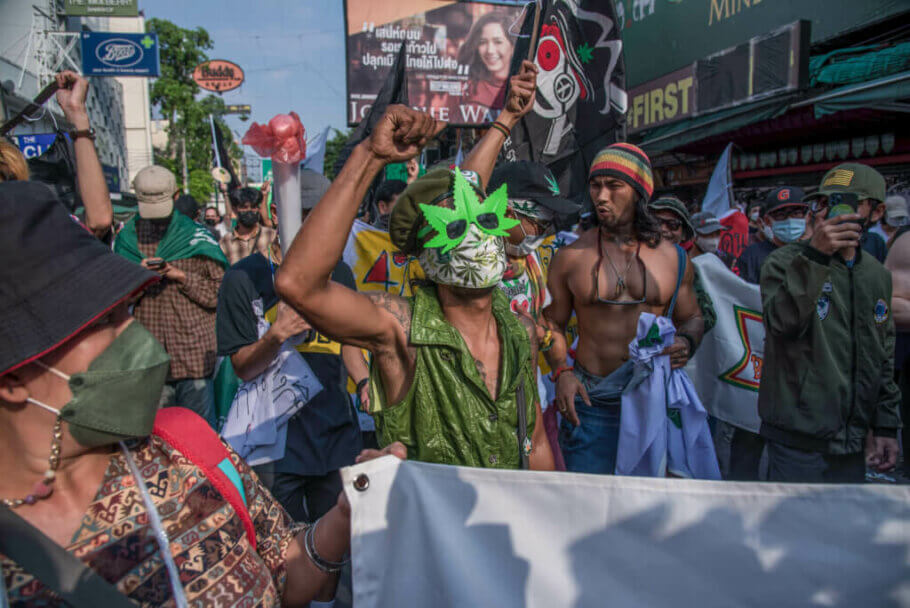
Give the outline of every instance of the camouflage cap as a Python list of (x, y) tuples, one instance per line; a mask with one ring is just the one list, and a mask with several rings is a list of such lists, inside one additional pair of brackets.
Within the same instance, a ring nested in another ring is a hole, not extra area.
[[(426, 223), (419, 204), (436, 204), (453, 194), (453, 171), (447, 168), (437, 168), (431, 170), (411, 183), (399, 196), (389, 218), (389, 230), (390, 240), (400, 252), (415, 256), (420, 252), (421, 246), (418, 231)], [(486, 197), (481, 188), (477, 187), (478, 181), (475, 173), (462, 171), (481, 196)]]
[(838, 192), (846, 192), (856, 194), (859, 199), (873, 199), (881, 203), (885, 202), (886, 194), (886, 185), (884, 177), (875, 169), (860, 163), (843, 163), (831, 169), (824, 175), (818, 191), (803, 200), (809, 201)]

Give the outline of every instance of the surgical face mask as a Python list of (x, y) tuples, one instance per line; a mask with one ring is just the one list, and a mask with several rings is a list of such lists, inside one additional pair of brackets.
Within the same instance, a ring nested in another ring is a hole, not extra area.
[(720, 238), (718, 237), (703, 237), (699, 236), (694, 240), (697, 246), (701, 251), (709, 253), (717, 251), (719, 246)]
[(260, 215), (258, 210), (253, 210), (249, 211), (242, 211), (238, 213), (238, 222), (245, 227), (250, 228), (256, 225), (259, 221)]
[(513, 257), (526, 257), (538, 249), (552, 232), (552, 226), (548, 227), (546, 231), (539, 235), (528, 235), (525, 230), (523, 224), (518, 225), (524, 235), (522, 242), (517, 245), (505, 241), (505, 250), (508, 256)]
[(784, 243), (791, 243), (796, 241), (805, 234), (806, 226), (806, 218), (789, 218), (785, 220), (774, 221), (772, 224), (772, 232), (774, 237)]
[(113, 444), (125, 439), (151, 435), (161, 393), (169, 370), (169, 358), (163, 347), (145, 327), (133, 320), (108, 347), (91, 362), (87, 371), (70, 375), (38, 362), (41, 367), (68, 382), (73, 398), (59, 410), (29, 397), (29, 402), (59, 415), (69, 426), (70, 433), (79, 444), (90, 448)]
[(444, 247), (424, 248), (419, 255), (420, 264), (428, 278), (439, 284), (474, 289), (482, 289), (497, 285), (501, 280), (507, 266), (503, 238), (485, 233), (471, 223), (463, 240), (455, 247), (444, 253)]

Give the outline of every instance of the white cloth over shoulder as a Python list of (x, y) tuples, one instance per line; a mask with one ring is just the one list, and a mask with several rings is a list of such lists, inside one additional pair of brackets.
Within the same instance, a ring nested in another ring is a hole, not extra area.
[[(303, 357), (293, 348), (292, 340), (287, 340), (282, 346), (275, 358), (266, 370), (253, 380), (243, 382), (237, 390), (221, 434), (234, 450), (251, 465), (259, 465), (284, 458), (288, 420), (316, 395), (323, 390), (323, 386)], [(260, 339), (270, 325), (260, 317), (259, 330)]]
[(617, 456), (616, 475), (662, 477), (669, 473), (678, 477), (719, 480), (720, 474), (713, 443), (707, 423), (707, 413), (699, 400), (691, 381), (683, 369), (671, 370), (670, 356), (660, 354), (665, 348), (673, 344), (676, 331), (670, 319), (643, 312), (639, 318), (636, 338), (629, 345), (631, 360), (634, 366), (633, 377), (623, 393)]
[[(694, 606), (700, 608), (772, 606), (776, 608), (910, 606), (910, 486), (747, 483), (483, 469), (405, 462), (389, 456), (342, 470), (344, 489), (351, 503), (353, 603), (357, 608), (424, 607), (568, 608)], [(363, 473), (370, 482), (363, 492), (355, 489), (352, 482)]]

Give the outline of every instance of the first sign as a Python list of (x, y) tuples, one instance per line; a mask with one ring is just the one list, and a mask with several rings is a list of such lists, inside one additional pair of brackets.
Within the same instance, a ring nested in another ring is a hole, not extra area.
[(159, 49), (157, 35), (149, 33), (82, 32), (81, 37), (83, 74), (87, 76), (127, 76), (158, 77), (160, 70)]

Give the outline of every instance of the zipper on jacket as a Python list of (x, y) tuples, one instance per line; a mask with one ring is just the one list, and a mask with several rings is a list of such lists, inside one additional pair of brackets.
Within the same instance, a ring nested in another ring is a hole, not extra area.
[(856, 374), (857, 364), (856, 360), (857, 348), (856, 346), (857, 342), (855, 328), (855, 300), (854, 277), (854, 269), (858, 256), (858, 251), (852, 266), (848, 266), (848, 271), (850, 291), (850, 321), (851, 353), (850, 398), (848, 415), (845, 422), (844, 441), (844, 451), (846, 451), (848, 445), (850, 424), (855, 410), (856, 390)]

